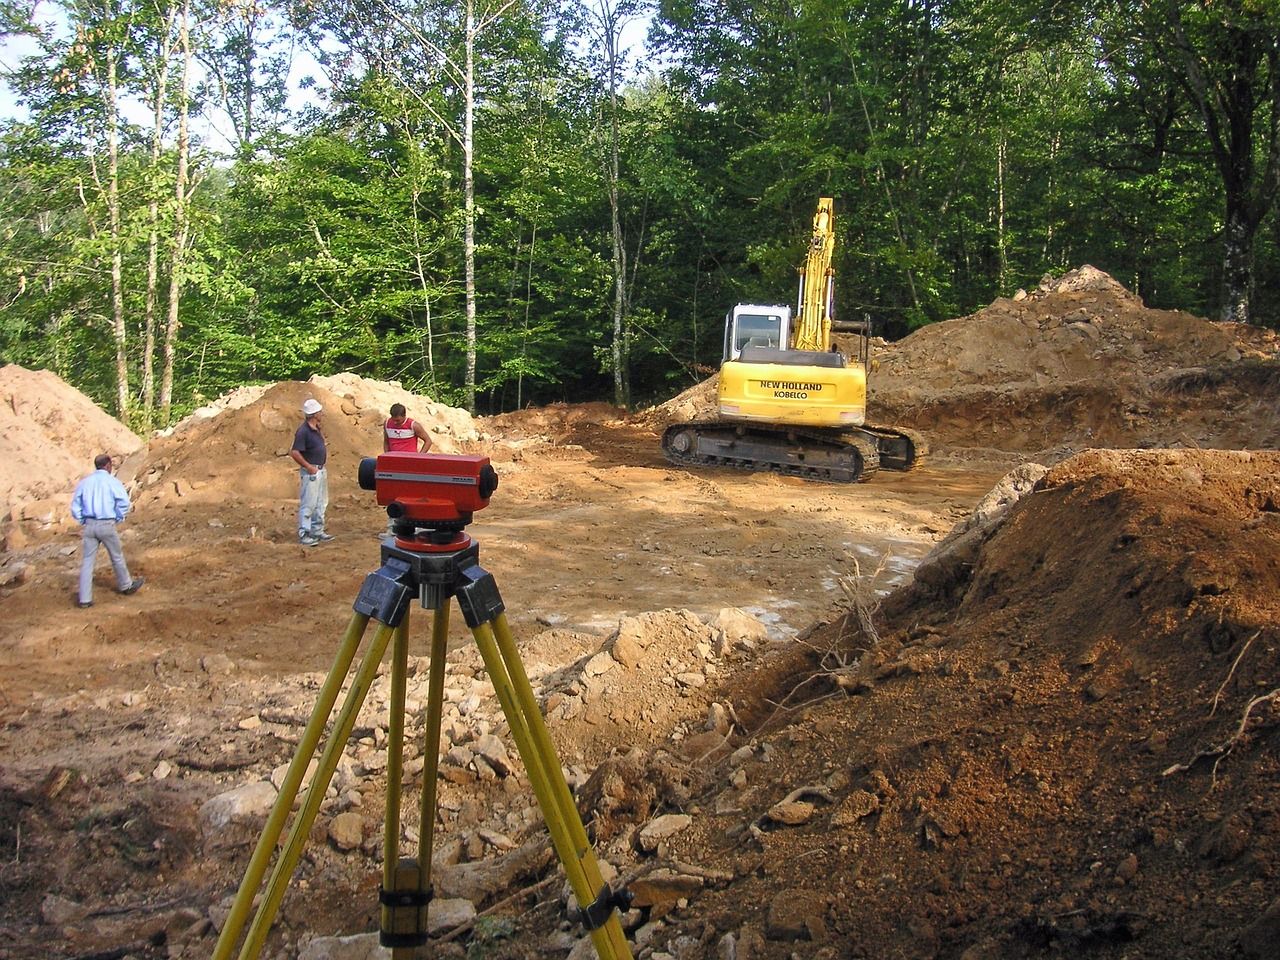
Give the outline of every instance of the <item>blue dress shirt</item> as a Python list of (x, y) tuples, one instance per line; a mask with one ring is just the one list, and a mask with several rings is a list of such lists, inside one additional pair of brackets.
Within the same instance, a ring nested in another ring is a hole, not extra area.
[(107, 470), (99, 469), (79, 482), (75, 490), (71, 503), (71, 514), (76, 521), (83, 524), (88, 519), (105, 519), (121, 522), (130, 509), (129, 496), (120, 481)]

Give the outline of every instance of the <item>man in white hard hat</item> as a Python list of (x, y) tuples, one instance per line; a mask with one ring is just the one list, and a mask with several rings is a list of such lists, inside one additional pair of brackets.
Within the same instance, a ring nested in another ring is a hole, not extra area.
[(327, 450), (321, 427), (322, 405), (313, 398), (309, 398), (301, 405), (305, 420), (296, 432), (290, 456), (299, 466), (300, 488), (298, 518), (298, 537), (301, 544), (311, 546), (336, 539), (324, 530), (325, 514), (328, 503), (327, 474), (326, 470)]

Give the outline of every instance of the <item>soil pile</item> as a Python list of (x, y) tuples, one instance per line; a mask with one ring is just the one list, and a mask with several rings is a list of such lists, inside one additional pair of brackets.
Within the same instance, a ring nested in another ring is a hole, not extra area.
[(52, 372), (27, 370), (13, 363), (0, 367), (0, 501), (11, 509), (49, 498), (68, 497), (78, 479), (91, 472), (95, 455), (106, 452), (121, 458), (140, 449), (143, 443), (134, 433)]
[[(853, 616), (816, 632), (786, 670), (761, 670), (729, 684), (743, 729), (727, 742), (733, 758), (700, 774), (704, 786), (680, 812), (694, 814), (688, 828), (666, 840), (649, 867), (683, 876), (686, 889), (703, 890), (686, 911), (672, 907), (659, 936), (677, 956), (680, 944), (746, 943), (752, 957), (788, 957), (805, 940), (804, 955), (997, 958), (1122, 947), (1130, 957), (1268, 957), (1280, 928), (1273, 881), (1280, 866), (1280, 748), (1280, 453), (1089, 451), (1057, 466), (1015, 504), (968, 564), (890, 596), (872, 634)], [(608, 836), (625, 830), (614, 818), (605, 825)]]
[(718, 418), (718, 385), (719, 377), (717, 373), (661, 404), (637, 414), (637, 420), (652, 429), (660, 430), (673, 423)]
[[(1217, 323), (1179, 311), (1153, 310), (1107, 274), (1086, 265), (1055, 280), (1047, 278), (1034, 293), (999, 299), (976, 314), (927, 326), (896, 343), (873, 341), (873, 367), (868, 386), (868, 420), (914, 428), (926, 434), (932, 453), (974, 449), (1019, 454), (1050, 462), (1089, 447), (1195, 446), (1234, 449), (1280, 447), (1280, 338), (1275, 333), (1246, 325)], [(640, 421), (657, 430), (672, 422), (717, 417), (717, 376), (640, 415)]]
[(931, 325), (876, 352), (877, 366), (869, 381), (869, 418), (924, 430), (934, 449), (975, 447), (1027, 454), (1049, 462), (1086, 447), (1196, 446), (1235, 449), (1280, 447), (1280, 427), (1273, 413), (1280, 398), (1280, 339), (1273, 332), (1238, 324), (1220, 324), (1179, 311), (1152, 310), (1107, 274), (1086, 265), (1056, 280), (1046, 279), (1034, 293), (998, 300), (974, 315)]
[(168, 436), (156, 436), (143, 453), (130, 459), (121, 470), (123, 480), (137, 480), (147, 501), (179, 497), (217, 501), (286, 499), (296, 496), (296, 466), (288, 456), (295, 431), (302, 421), (301, 404), (312, 396), (323, 405), (322, 427), (328, 448), (331, 495), (355, 492), (358, 459), (382, 452), (381, 429), (392, 403), (402, 401), (413, 417), (423, 423), (433, 438), (432, 451), (457, 454), (480, 437), (468, 413), (408, 393), (397, 386), (343, 374), (331, 377), (314, 377), (308, 382), (287, 382), (264, 388), (245, 388), (182, 421)]
[(556, 443), (573, 442), (576, 429), (583, 425), (603, 424), (617, 426), (626, 418), (626, 411), (602, 402), (577, 404), (554, 403), (544, 407), (530, 408), (483, 418), (481, 423), (486, 432), (509, 442), (515, 442), (540, 439)]

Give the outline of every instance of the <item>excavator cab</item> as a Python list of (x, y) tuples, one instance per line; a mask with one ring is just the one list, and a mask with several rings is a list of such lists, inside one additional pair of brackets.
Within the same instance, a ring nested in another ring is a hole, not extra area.
[(790, 307), (774, 305), (739, 304), (732, 308), (726, 318), (726, 324), (723, 360), (737, 360), (743, 348), (749, 346), (782, 349), (790, 342), (792, 317)]

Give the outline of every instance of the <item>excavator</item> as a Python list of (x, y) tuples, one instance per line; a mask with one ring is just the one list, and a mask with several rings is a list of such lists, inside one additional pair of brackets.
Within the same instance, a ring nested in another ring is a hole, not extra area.
[[(672, 424), (663, 432), (662, 448), (667, 460), (682, 466), (722, 466), (777, 473), (831, 483), (865, 482), (881, 468), (905, 471), (917, 466), (927, 452), (922, 438), (909, 430), (866, 424), (866, 385), (870, 356), (870, 323), (835, 321), (833, 308), (835, 231), (833, 198), (823, 197), (818, 202), (806, 262), (801, 269), (796, 315), (785, 305), (736, 304), (727, 315), (719, 388), (719, 419)], [(854, 334), (848, 356), (837, 347), (835, 334)]]

